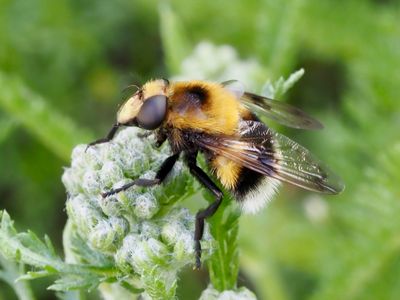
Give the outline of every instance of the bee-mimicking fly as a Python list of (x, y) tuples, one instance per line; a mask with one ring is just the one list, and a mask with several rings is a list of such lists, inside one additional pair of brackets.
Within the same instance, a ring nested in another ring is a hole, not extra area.
[(196, 267), (199, 268), (201, 263), (201, 241), (204, 228), (204, 220), (216, 212), (222, 201), (223, 193), (204, 171), (197, 165), (196, 158), (199, 151), (204, 154), (210, 171), (227, 190), (231, 191), (237, 201), (245, 212), (256, 212), (270, 200), (281, 181), (309, 190), (329, 194), (337, 194), (345, 188), (340, 179), (304, 148), (288, 138), (277, 133), (260, 121), (256, 112), (284, 125), (301, 129), (320, 129), (323, 125), (302, 111), (289, 105), (244, 91), (243, 85), (236, 81), (229, 81), (222, 83), (214, 83), (202, 81), (170, 82), (164, 79), (148, 81), (122, 105), (117, 115), (117, 122), (106, 137), (91, 143), (87, 147), (110, 141), (120, 126), (136, 126), (148, 130), (154, 130), (158, 147), (167, 139), (173, 152), (161, 165), (154, 179), (137, 179), (119, 188), (103, 193), (103, 198), (135, 186), (150, 186), (162, 183), (181, 154), (193, 176), (215, 196), (215, 201), (196, 214), (196, 220), (194, 238), (195, 243)]

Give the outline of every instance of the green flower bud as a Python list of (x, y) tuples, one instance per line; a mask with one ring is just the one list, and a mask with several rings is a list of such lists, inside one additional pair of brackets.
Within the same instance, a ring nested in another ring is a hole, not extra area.
[[(189, 258), (194, 254), (194, 242), (192, 234), (188, 231), (186, 231), (179, 239), (175, 244), (174, 247), (174, 254), (177, 260), (181, 262), (182, 261), (184, 261)], [(204, 252), (204, 257), (208, 257), (207, 256)], [(203, 253), (204, 251), (206, 249), (203, 249)]]
[(112, 217), (106, 221), (103, 220), (94, 227), (92, 231), (88, 235), (88, 240), (92, 248), (97, 249), (105, 253), (108, 252), (113, 251), (121, 244), (123, 239), (125, 235), (128, 230), (128, 222), (122, 218)]
[(180, 238), (182, 233), (186, 231), (187, 231), (185, 227), (182, 223), (175, 221), (164, 224), (161, 233), (162, 240), (169, 245), (173, 245), (177, 243), (177, 242)]
[[(151, 238), (141, 243), (146, 255), (149, 259), (150, 262), (149, 267), (153, 267), (156, 265), (163, 265), (163, 264), (167, 265), (169, 261), (169, 252), (167, 247), (160, 241), (154, 238)], [(141, 251), (140, 248), (139, 251)]]
[[(90, 166), (92, 168), (90, 169), (99, 170), (103, 164), (103, 151), (106, 149), (101, 149), (102, 151), (97, 151), (91, 148), (87, 149), (85, 145), (78, 145), (79, 149), (78, 149), (77, 153), (72, 153), (76, 155), (76, 159), (78, 160), (79, 166), (86, 169), (86, 166)], [(72, 162), (74, 159), (74, 157), (72, 157)]]
[(158, 212), (159, 208), (157, 201), (154, 196), (148, 193), (143, 194), (137, 197), (134, 206), (134, 213), (138, 218), (143, 219), (149, 219), (155, 215)]
[(81, 177), (77, 170), (76, 172), (70, 168), (65, 170), (62, 176), (62, 181), (67, 190), (71, 195), (75, 195), (79, 193), (79, 189), (81, 188), (81, 181), (80, 179)]
[(206, 290), (203, 291), (201, 296), (198, 300), (255, 300), (257, 299), (254, 293), (251, 292), (251, 291), (244, 287), (242, 287), (236, 290), (228, 290), (221, 292), (217, 291), (212, 285), (209, 285)]
[(71, 167), (77, 169), (75, 168), (80, 168), (80, 167), (85, 165), (88, 164), (88, 160), (85, 156), (85, 145), (77, 145), (73, 150), (71, 156)]
[(79, 230), (82, 236), (87, 236), (96, 226), (99, 223), (103, 220), (101, 213), (91, 202), (87, 196), (80, 194), (80, 195), (68, 199), (66, 206), (67, 213)]
[(183, 258), (187, 259), (187, 257), (193, 255), (194, 243), (193, 236), (195, 220), (194, 216), (190, 214), (187, 209), (182, 208), (180, 209), (175, 209), (170, 213), (169, 218), (169, 222), (165, 223), (161, 230), (161, 239), (168, 245), (174, 248), (174, 254), (176, 255), (177, 259), (181, 261)]
[(159, 239), (160, 237), (160, 228), (158, 224), (154, 222), (148, 221), (143, 221), (142, 223), (141, 221), (139, 228), (138, 227), (138, 232), (140, 232), (142, 238), (145, 239), (155, 238)]
[(101, 190), (99, 174), (98, 172), (91, 170), (87, 170), (84, 174), (82, 178), (82, 188), (86, 194), (90, 195), (91, 194), (100, 194)]
[(124, 177), (123, 173), (121, 169), (116, 163), (111, 161), (106, 161), (108, 162), (104, 163), (100, 171), (99, 179), (101, 183), (102, 186), (111, 187), (114, 183), (123, 179)]
[(133, 251), (136, 247), (141, 241), (141, 238), (139, 234), (135, 234), (131, 233), (132, 234), (127, 235), (123, 240), (122, 246), (117, 250), (114, 256), (115, 262), (118, 268), (120, 268), (126, 271), (127, 272), (132, 269), (131, 260), (132, 262)]
[(99, 199), (99, 205), (101, 209), (102, 212), (109, 217), (114, 216), (121, 216), (123, 213), (123, 204), (119, 201), (117, 197), (113, 195), (107, 198), (103, 198)]
[[(136, 128), (127, 128), (120, 131), (111, 142), (93, 146), (86, 150), (84, 145), (77, 146), (72, 153), (71, 168), (66, 168), (62, 179), (69, 195), (66, 205), (68, 215), (76, 232), (75, 236), (86, 242), (90, 249), (113, 260), (115, 267), (121, 272), (120, 276), (126, 278), (139, 278), (148, 295), (155, 297), (159, 295), (173, 295), (176, 287), (177, 273), (183, 266), (194, 263), (194, 248), (193, 238), (195, 217), (186, 209), (176, 206), (175, 203), (193, 193), (193, 180), (182, 163), (178, 162), (163, 184), (155, 187), (134, 187), (106, 198), (101, 197), (102, 192), (121, 187), (137, 178), (153, 179), (158, 168), (167, 157), (171, 155), (169, 148), (153, 149), (150, 138), (141, 139), (136, 136), (141, 131)], [(205, 240), (211, 240), (207, 225), (205, 231)], [(73, 250), (79, 256), (78, 249)], [(204, 245), (211, 242), (203, 241)], [(205, 245), (204, 249), (211, 249)]]

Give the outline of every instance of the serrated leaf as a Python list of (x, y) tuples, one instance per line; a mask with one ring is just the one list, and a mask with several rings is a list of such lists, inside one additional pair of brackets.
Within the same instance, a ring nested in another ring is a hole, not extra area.
[(81, 263), (89, 263), (95, 265), (103, 266), (112, 265), (112, 261), (110, 258), (103, 254), (90, 248), (84, 240), (78, 235), (76, 231), (69, 233), (72, 235), (69, 239), (71, 243), (71, 248), (75, 255), (79, 259)]
[(32, 271), (28, 272), (25, 274), (17, 278), (17, 281), (26, 280), (31, 280), (40, 278), (47, 277), (51, 275), (54, 275), (54, 273), (50, 273), (47, 271), (43, 270), (41, 271), (35, 271), (37, 272)]
[(6, 234), (10, 235), (14, 235), (16, 234), (16, 230), (13, 227), (13, 222), (10, 217), (8, 213), (5, 211), (3, 211), (1, 217), (1, 230), (5, 232)]
[(57, 257), (57, 254), (53, 245), (48, 235), (46, 235), (44, 236), (45, 244), (48, 250), (50, 255), (53, 257)]
[(68, 264), (63, 262), (57, 255), (48, 237), (45, 237), (45, 242), (42, 242), (33, 232), (17, 233), (12, 226), (12, 221), (6, 212), (1, 212), (0, 245), (0, 253), (14, 260), (17, 258), (22, 262), (39, 269), (39, 270), (26, 273), (28, 274), (18, 276), (18, 282), (25, 280), (30, 280), (54, 275), (61, 276), (50, 288), (59, 291), (67, 291), (73, 289), (81, 289), (79, 288), (93, 289), (106, 280), (115, 281), (116, 276), (120, 276), (117, 270), (110, 268), (110, 264), (106, 265), (99, 264), (95, 265), (81, 264)]
[(28, 231), (27, 233), (21, 233), (17, 234), (17, 237), (21, 244), (32, 251), (38, 254), (52, 259), (61, 261), (61, 259), (55, 254), (54, 250), (55, 249), (51, 246), (50, 250), (47, 246), (47, 244), (42, 242), (32, 231)]
[(145, 290), (149, 295), (152, 299), (173, 299), (174, 297), (177, 286), (177, 282), (175, 279), (167, 288), (165, 281), (157, 277), (158, 272), (157, 269), (159, 267), (155, 266), (149, 273), (142, 277), (142, 279), (145, 285)]
[(78, 276), (65, 276), (60, 279), (56, 280), (54, 284), (50, 285), (48, 288), (49, 290), (60, 291), (69, 291), (73, 290), (86, 289), (90, 291), (96, 288), (100, 283), (104, 281), (104, 279), (100, 280), (98, 277), (94, 276), (88, 276), (88, 275), (84, 277)]
[(304, 74), (304, 69), (299, 69), (299, 70), (291, 74), (286, 80), (282, 77), (280, 77), (277, 81), (273, 83), (269, 81), (263, 86), (262, 90), (262, 94), (267, 97), (274, 99), (278, 99), (290, 89), (298, 81), (299, 81)]
[(291, 88), (301, 79), (305, 72), (303, 68), (302, 68), (297, 71), (291, 74), (288, 79), (284, 81), (282, 85), (281, 90), (278, 90), (279, 96), (283, 95), (285, 93)]
[(57, 292), (56, 295), (58, 299), (65, 300), (85, 300), (86, 298), (83, 294), (83, 292), (81, 291), (70, 291), (66, 292)]
[(121, 286), (130, 291), (131, 293), (135, 294), (139, 294), (145, 291), (143, 290), (145, 289), (136, 287), (135, 286), (124, 280), (119, 282)]

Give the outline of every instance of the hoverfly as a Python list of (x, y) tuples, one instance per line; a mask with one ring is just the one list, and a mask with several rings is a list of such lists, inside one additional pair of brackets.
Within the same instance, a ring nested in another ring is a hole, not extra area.
[(247, 92), (237, 81), (229, 81), (222, 83), (215, 83), (203, 81), (170, 82), (164, 79), (148, 81), (122, 105), (117, 114), (117, 122), (106, 137), (90, 143), (87, 147), (110, 141), (121, 126), (137, 126), (144, 129), (154, 131), (156, 138), (156, 147), (168, 141), (171, 147), (172, 153), (161, 165), (154, 179), (137, 179), (121, 187), (102, 193), (104, 197), (123, 191), (133, 186), (152, 186), (162, 183), (182, 153), (182, 155), (192, 175), (215, 196), (215, 201), (196, 214), (194, 239), (195, 243), (195, 267), (199, 268), (201, 264), (201, 241), (204, 228), (204, 220), (216, 212), (222, 201), (223, 193), (208, 175), (197, 164), (196, 158), (199, 152), (203, 153), (210, 171), (220, 182), (222, 186), (231, 192), (244, 211), (249, 212), (256, 212), (270, 200), (280, 182), (286, 182), (308, 190), (329, 194), (339, 194), (344, 188), (342, 181), (307, 150), (285, 136), (275, 132), (261, 121), (256, 113), (261, 114), (289, 127), (304, 129), (320, 129), (323, 125), (299, 109), (281, 102)]

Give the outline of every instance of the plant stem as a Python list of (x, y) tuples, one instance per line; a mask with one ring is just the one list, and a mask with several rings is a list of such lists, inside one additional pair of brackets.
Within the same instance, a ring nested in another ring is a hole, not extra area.
[(10, 262), (5, 259), (0, 255), (0, 264), (3, 268), (3, 270), (0, 270), (0, 278), (9, 284), (14, 290), (19, 300), (35, 300), (35, 298), (28, 281), (16, 281), (21, 275), (25, 273), (24, 267), (21, 263), (19, 269), (14, 263)]
[(207, 221), (210, 225), (210, 230), (212, 235), (216, 241), (216, 247), (214, 250), (208, 263), (210, 278), (211, 282), (215, 289), (222, 291), (235, 289), (239, 270), (238, 246), (237, 242), (238, 234), (238, 219), (240, 214), (232, 204), (232, 200), (227, 196), (226, 196), (216, 214)]

